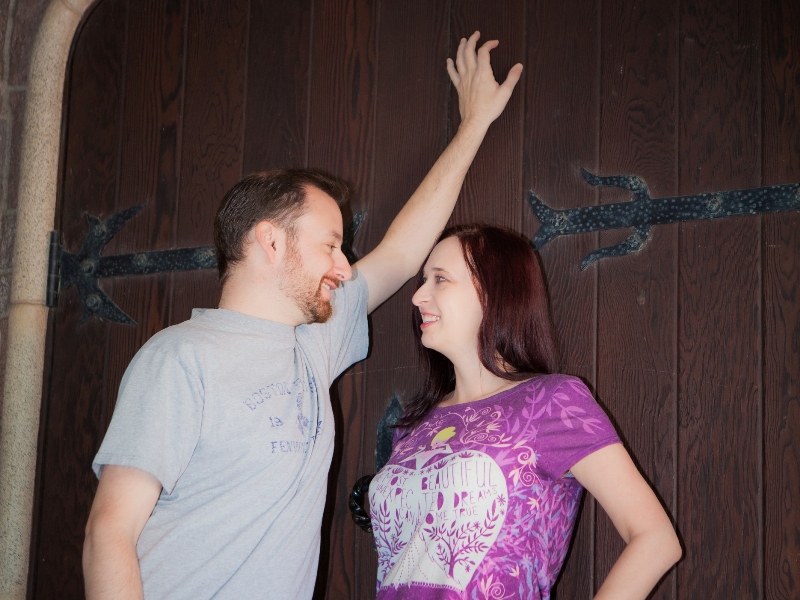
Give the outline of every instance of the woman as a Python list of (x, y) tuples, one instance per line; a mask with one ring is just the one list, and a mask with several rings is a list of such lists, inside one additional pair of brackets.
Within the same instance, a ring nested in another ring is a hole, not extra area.
[(514, 232), (488, 226), (456, 226), (445, 231), (422, 269), (419, 288), (413, 297), (414, 317), (428, 386), (411, 401), (398, 422), (392, 457), (371, 482), (369, 493), (372, 525), (379, 557), (378, 598), (492, 598), (549, 598), (567, 551), (583, 488), (588, 489), (606, 511), (627, 544), (595, 598), (643, 598), (682, 554), (678, 539), (665, 511), (623, 447), (613, 427), (584, 384), (578, 378), (554, 373), (558, 363), (545, 286), (537, 259), (528, 241)]

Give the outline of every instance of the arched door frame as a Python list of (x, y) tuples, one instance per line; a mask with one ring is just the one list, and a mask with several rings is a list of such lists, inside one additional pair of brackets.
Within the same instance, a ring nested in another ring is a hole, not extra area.
[(7, 357), (0, 434), (0, 600), (22, 600), (26, 597), (41, 400), (44, 371), (45, 347), (48, 308), (45, 301), (48, 261), (49, 232), (53, 229), (58, 185), (64, 86), (67, 64), (75, 35), (84, 16), (96, 0), (51, 0), (42, 20), (33, 45), (28, 78), (18, 194), (17, 220), (7, 341)]

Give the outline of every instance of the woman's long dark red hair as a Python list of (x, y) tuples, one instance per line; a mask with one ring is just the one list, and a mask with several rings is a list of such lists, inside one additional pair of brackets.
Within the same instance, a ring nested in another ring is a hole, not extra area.
[[(478, 334), (478, 348), (481, 364), (496, 376), (512, 381), (520, 381), (537, 374), (553, 373), (558, 367), (558, 356), (545, 282), (538, 259), (529, 241), (514, 231), (489, 225), (471, 224), (450, 227), (443, 232), (436, 243), (451, 236), (458, 238), (468, 270), (478, 293), (483, 314)], [(455, 386), (454, 366), (445, 356), (421, 345), (421, 313), (415, 306), (412, 319), (426, 384), (407, 405), (396, 426), (411, 431)], [(422, 286), (422, 271), (417, 284)]]

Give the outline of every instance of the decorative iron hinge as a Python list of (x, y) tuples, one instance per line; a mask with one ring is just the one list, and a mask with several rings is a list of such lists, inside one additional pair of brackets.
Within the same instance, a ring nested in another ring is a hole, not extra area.
[[(82, 322), (93, 316), (134, 326), (136, 322), (115, 304), (100, 288), (99, 280), (104, 278), (217, 268), (217, 261), (214, 246), (196, 247), (108, 256), (101, 256), (104, 247), (124, 225), (130, 219), (142, 210), (143, 205), (137, 205), (119, 212), (103, 221), (90, 214), (85, 215), (91, 227), (80, 249), (75, 255), (63, 248), (60, 231), (51, 231), (46, 302), (49, 307), (57, 307), (59, 291), (76, 285), (83, 307)], [(353, 240), (365, 216), (365, 211), (359, 211), (344, 230), (343, 250), (349, 261), (354, 262), (358, 259), (352, 249)]]
[(757, 188), (654, 199), (650, 197), (646, 183), (636, 175), (600, 177), (582, 169), (582, 174), (587, 183), (596, 187), (612, 186), (628, 190), (632, 193), (633, 201), (560, 210), (553, 209), (544, 204), (531, 190), (528, 195), (528, 202), (542, 225), (532, 242), (538, 250), (558, 236), (597, 231), (627, 228), (633, 228), (633, 234), (620, 244), (599, 249), (588, 254), (581, 263), (582, 270), (594, 262), (603, 258), (625, 255), (641, 249), (648, 242), (651, 225), (793, 210), (800, 210), (800, 184), (796, 183)]
[(377, 428), (375, 456), (376, 472), (380, 470), (388, 461), (391, 455), (394, 432), (394, 425), (403, 412), (403, 408), (397, 394), (393, 394), (390, 402), (383, 416), (379, 422)]
[[(583, 178), (594, 187), (620, 187), (632, 193), (633, 201), (559, 210), (551, 209), (531, 191), (528, 195), (528, 203), (542, 224), (532, 243), (538, 250), (558, 236), (631, 227), (634, 231), (624, 242), (590, 252), (582, 261), (581, 270), (603, 258), (625, 255), (640, 250), (648, 241), (652, 225), (794, 210), (800, 210), (800, 184), (796, 183), (749, 189), (651, 199), (646, 183), (636, 175), (600, 177), (582, 169)], [(82, 322), (93, 316), (131, 325), (136, 322), (122, 311), (99, 287), (99, 278), (216, 268), (216, 255), (212, 246), (135, 253), (112, 256), (100, 256), (103, 249), (128, 220), (142, 210), (142, 204), (122, 211), (103, 221), (92, 215), (86, 215), (91, 228), (79, 252), (72, 254), (63, 249), (60, 232), (51, 232), (47, 295), (47, 306), (57, 306), (59, 291), (75, 284), (83, 305)], [(364, 211), (359, 211), (344, 230), (343, 250), (351, 262), (358, 260), (352, 249), (353, 240), (365, 216)]]
[[(383, 416), (378, 424), (375, 449), (376, 473), (382, 469), (388, 461), (391, 455), (394, 431), (393, 426), (404, 411), (398, 396), (394, 394)], [(369, 485), (375, 474), (369, 474), (359, 478), (354, 485), (348, 499), (348, 506), (352, 517), (357, 526), (367, 532), (372, 532), (372, 526), (370, 518), (364, 508), (364, 500), (368, 493)]]

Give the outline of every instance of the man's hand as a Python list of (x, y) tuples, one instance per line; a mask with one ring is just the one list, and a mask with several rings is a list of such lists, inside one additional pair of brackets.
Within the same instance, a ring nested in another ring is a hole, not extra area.
[(455, 63), (448, 58), (447, 68), (451, 78), (458, 91), (462, 121), (455, 136), (390, 226), (385, 236), (378, 246), (354, 265), (365, 278), (369, 289), (368, 312), (372, 311), (393, 294), (418, 271), (451, 214), (468, 169), (490, 125), (503, 111), (522, 72), (522, 65), (518, 64), (511, 69), (503, 84), (497, 84), (490, 63), (490, 50), (498, 45), (497, 41), (486, 42), (476, 54), (475, 47), (480, 34), (476, 32), (467, 40), (461, 39)]
[(515, 64), (510, 70), (504, 82), (499, 85), (495, 79), (490, 62), (490, 51), (500, 45), (496, 39), (484, 43), (476, 53), (475, 48), (481, 33), (477, 31), (468, 39), (462, 38), (459, 43), (455, 63), (451, 58), (447, 58), (447, 69), (451, 80), (458, 91), (459, 101), (459, 109), (462, 121), (469, 123), (474, 119), (480, 122), (491, 123), (502, 113), (521, 75), (523, 67), (520, 63)]

